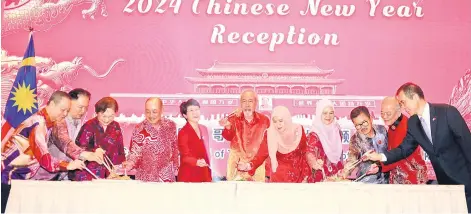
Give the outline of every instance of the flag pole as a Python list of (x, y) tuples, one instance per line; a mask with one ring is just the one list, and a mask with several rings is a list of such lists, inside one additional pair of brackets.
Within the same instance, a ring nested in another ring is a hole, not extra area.
[(31, 25), (29, 28), (29, 33), (30, 31), (28, 41), (29, 42), (33, 34), (34, 30), (34, 29)]

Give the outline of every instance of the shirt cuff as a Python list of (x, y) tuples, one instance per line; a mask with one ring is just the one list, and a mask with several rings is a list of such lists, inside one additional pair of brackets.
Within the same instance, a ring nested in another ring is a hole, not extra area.
[(380, 154), (381, 156), (381, 162), (386, 162), (387, 161), (387, 157), (382, 153)]
[(59, 166), (59, 170), (62, 171), (67, 171), (67, 167), (69, 164), (69, 162), (64, 161), (60, 161)]

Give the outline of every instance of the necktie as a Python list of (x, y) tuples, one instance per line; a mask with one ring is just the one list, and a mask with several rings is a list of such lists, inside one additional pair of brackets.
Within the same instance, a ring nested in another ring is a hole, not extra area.
[(420, 117), (420, 120), (423, 128), (428, 138), (433, 145), (432, 137), (431, 132), (431, 131), (428, 125), (428, 124), (423, 117)]

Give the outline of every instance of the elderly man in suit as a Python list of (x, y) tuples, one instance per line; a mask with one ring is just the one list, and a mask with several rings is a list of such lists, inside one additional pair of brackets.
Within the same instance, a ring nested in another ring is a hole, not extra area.
[(372, 152), (364, 158), (375, 161), (381, 161), (386, 164), (390, 164), (406, 158), (412, 154), (419, 145), (420, 145), (429, 156), (435, 172), (439, 184), (460, 184), (465, 186), (466, 199), (468, 208), (468, 213), (471, 209), (471, 133), (459, 111), (455, 107), (444, 104), (434, 104), (426, 102), (422, 89), (417, 85), (413, 83), (406, 83), (397, 90), (396, 97), (401, 106), (411, 116), (408, 122), (407, 134), (400, 146), (382, 154)]

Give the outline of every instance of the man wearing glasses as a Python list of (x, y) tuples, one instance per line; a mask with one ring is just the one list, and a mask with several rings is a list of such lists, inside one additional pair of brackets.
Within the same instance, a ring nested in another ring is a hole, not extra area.
[(372, 152), (364, 157), (365, 160), (381, 161), (386, 164), (390, 164), (406, 158), (414, 152), (416, 148), (420, 145), (428, 155), (434, 169), (439, 184), (460, 184), (465, 186), (465, 190), (468, 212), (471, 212), (471, 133), (459, 111), (455, 107), (444, 104), (434, 104), (426, 102), (422, 89), (417, 85), (413, 83), (406, 83), (397, 90), (396, 97), (401, 106), (411, 117), (409, 118), (407, 134), (400, 146), (390, 151), (384, 152), (380, 151)]
[(359, 168), (355, 176), (359, 182), (379, 184), (387, 184), (389, 181), (389, 173), (383, 173), (380, 169), (380, 164), (372, 161), (366, 161), (362, 162), (361, 157), (371, 150), (379, 152), (386, 152), (388, 147), (387, 132), (386, 127), (379, 125), (374, 125), (371, 117), (368, 108), (364, 106), (360, 106), (353, 109), (350, 114), (350, 117), (356, 129), (356, 133), (351, 137), (349, 147), (349, 152), (346, 165), (345, 166), (346, 171), (349, 175), (355, 168)]

